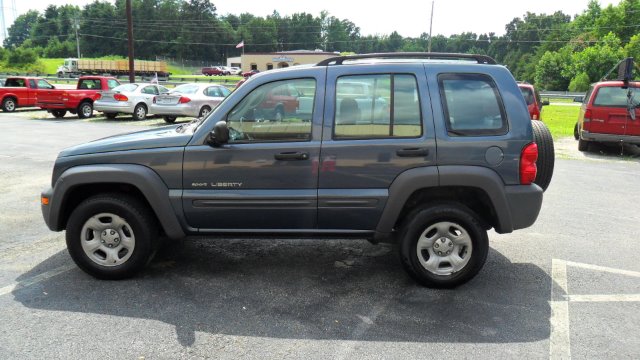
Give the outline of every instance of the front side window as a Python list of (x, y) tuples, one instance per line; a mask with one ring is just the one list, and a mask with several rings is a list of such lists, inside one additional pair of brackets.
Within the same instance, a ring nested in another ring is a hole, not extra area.
[[(227, 117), (227, 123), (230, 130), (230, 142), (305, 141), (309, 141), (311, 137), (311, 120), (313, 116), (313, 111), (315, 96), (316, 83), (314, 79), (293, 79), (264, 84), (256, 88), (231, 110)], [(290, 88), (296, 89), (295, 95), (288, 94)]]
[(30, 88), (34, 89), (37, 88), (36, 81), (32, 79), (29, 80)]
[(360, 139), (390, 137), (418, 137), (422, 135), (422, 119), (419, 101), (417, 82), (413, 75), (398, 75), (387, 74), (383, 75), (365, 75), (345, 76), (338, 78), (336, 86), (336, 108), (334, 126), (334, 139)]
[(45, 80), (41, 80), (43, 79), (39, 80), (37, 85), (38, 89), (53, 89), (54, 87)]
[(636, 104), (640, 99), (640, 88), (632, 88), (632, 87), (625, 89), (621, 87), (613, 87), (609, 86), (607, 87), (600, 87), (597, 93), (593, 103), (594, 106), (611, 107), (622, 107), (626, 108), (628, 101), (628, 93), (630, 89), (632, 92), (632, 98)]
[(508, 131), (508, 124), (500, 94), (493, 79), (486, 75), (480, 74), (441, 74), (438, 79), (444, 114), (449, 135), (454, 136), (468, 136), (501, 135)]

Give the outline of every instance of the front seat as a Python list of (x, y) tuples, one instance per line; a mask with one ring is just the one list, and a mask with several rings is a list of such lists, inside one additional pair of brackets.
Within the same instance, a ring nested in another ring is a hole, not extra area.
[(352, 98), (345, 98), (340, 102), (340, 106), (339, 119), (337, 119), (336, 123), (343, 124), (356, 124), (360, 120), (361, 114), (358, 104), (356, 100)]

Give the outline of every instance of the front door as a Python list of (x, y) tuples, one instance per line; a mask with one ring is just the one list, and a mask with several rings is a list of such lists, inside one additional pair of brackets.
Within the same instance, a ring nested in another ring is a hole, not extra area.
[[(312, 230), (316, 228), (317, 208), (317, 160), (320, 149), (320, 125), (322, 121), (322, 101), (313, 101), (323, 96), (319, 95), (324, 78), (324, 71), (313, 71), (309, 77), (284, 80), (259, 84), (252, 90), (224, 116), (230, 131), (230, 142), (220, 147), (212, 147), (208, 145), (188, 146), (185, 150), (183, 177), (183, 206), (188, 224), (203, 231), (264, 230)], [(270, 103), (268, 110), (266, 103), (272, 101), (269, 95), (291, 87), (298, 89), (297, 103), (314, 104), (311, 116), (304, 110), (281, 113), (274, 111), (285, 104)]]

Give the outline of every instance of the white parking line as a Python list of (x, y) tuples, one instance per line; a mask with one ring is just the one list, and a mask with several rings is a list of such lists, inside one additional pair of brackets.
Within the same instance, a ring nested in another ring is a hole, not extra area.
[(566, 261), (554, 259), (554, 261), (560, 261), (566, 264), (566, 266), (569, 266), (586, 269), (623, 275), (634, 277), (640, 277), (640, 272), (626, 270), (606, 267), (602, 266), (588, 264), (575, 262)]
[(571, 295), (565, 296), (569, 302), (640, 302), (640, 294), (613, 294), (611, 295)]
[(50, 278), (75, 268), (75, 265), (65, 265), (60, 267), (40, 274), (25, 280), (8, 285), (0, 288), (0, 296), (8, 294), (15, 290), (33, 285), (46, 280)]
[[(567, 270), (565, 261), (556, 259), (552, 259), (552, 265), (551, 298), (550, 305), (551, 309), (550, 328), (550, 350), (549, 355), (550, 359), (571, 359), (570, 345), (569, 310), (568, 301), (564, 300), (554, 300), (557, 298), (562, 298), (556, 295), (566, 295), (568, 291)], [(560, 288), (563, 294), (555, 294), (556, 286)]]

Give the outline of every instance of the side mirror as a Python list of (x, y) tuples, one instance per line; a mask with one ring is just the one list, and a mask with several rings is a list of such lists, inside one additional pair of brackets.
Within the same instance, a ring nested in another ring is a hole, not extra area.
[(55, 89), (57, 88), (53, 85), (51, 85), (50, 89)]
[(583, 103), (582, 102), (584, 101), (584, 97), (582, 96), (577, 96), (573, 98), (573, 102)]
[(210, 145), (215, 147), (219, 147), (229, 142), (229, 130), (225, 121), (218, 121), (214, 127), (214, 130), (210, 132), (207, 141)]

